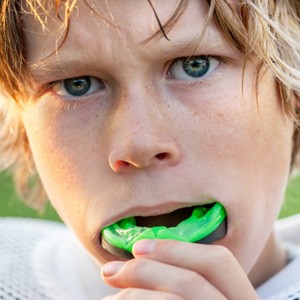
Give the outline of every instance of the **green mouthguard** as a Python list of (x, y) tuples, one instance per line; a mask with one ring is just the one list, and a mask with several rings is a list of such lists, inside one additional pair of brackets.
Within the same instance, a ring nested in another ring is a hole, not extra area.
[(190, 217), (184, 220), (174, 227), (167, 228), (166, 226), (140, 227), (136, 225), (136, 221), (134, 217), (129, 217), (119, 221), (106, 227), (102, 231), (102, 239), (111, 246), (131, 252), (134, 244), (138, 241), (144, 239), (169, 239), (187, 242), (197, 242), (206, 237), (216, 230), (226, 219), (226, 212), (224, 207), (220, 203), (216, 202), (211, 206), (200, 206), (194, 208)]

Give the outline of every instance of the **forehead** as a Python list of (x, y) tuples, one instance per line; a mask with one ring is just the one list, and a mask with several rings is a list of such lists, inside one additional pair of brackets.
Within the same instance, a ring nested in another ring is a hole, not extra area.
[[(181, 4), (186, 7), (191, 7), (195, 8), (195, 4), (204, 7), (208, 2), (204, 0), (155, 0), (75, 0), (53, 0), (49, 1), (41, 0), (21, 0), (21, 11), (24, 15), (28, 15), (32, 14), (36, 20), (46, 23), (51, 19), (57, 19), (57, 16), (63, 20), (67, 11), (74, 11), (73, 15), (78, 13), (79, 9), (82, 10), (86, 8), (85, 13), (87, 13), (89, 17), (97, 15), (108, 25), (117, 25), (132, 24), (137, 19), (142, 16), (144, 18), (151, 15), (153, 21), (157, 19), (153, 12), (157, 11), (157, 16), (163, 25), (171, 17)], [(117, 24), (119, 19), (122, 24)]]
[[(90, 0), (88, 3), (84, 0), (80, 0), (76, 2), (68, 19), (68, 24), (65, 20), (65, 9), (64, 4), (60, 4), (58, 12), (54, 2), (50, 1), (45, 2), (44, 7), (37, 7), (37, 16), (29, 12), (30, 8), (27, 2), (27, 9), (28, 13), (24, 13), (23, 20), (25, 31), (25, 38), (30, 40), (30, 49), (37, 49), (34, 52), (35, 59), (42, 51), (44, 55), (45, 49), (49, 49), (49, 55), (65, 38), (65, 34), (68, 30), (67, 42), (70, 41), (83, 44), (90, 41), (91, 33), (96, 38), (114, 43), (117, 37), (121, 40), (131, 44), (140, 44), (160, 30), (157, 17), (162, 25), (166, 24), (174, 14), (181, 0), (160, 0), (152, 1), (155, 13), (147, 0)], [(183, 35), (190, 38), (191, 41), (200, 35), (208, 15), (208, 5), (206, 1), (191, 0), (178, 19), (167, 33), (169, 39), (173, 41)], [(217, 31), (215, 24), (211, 23), (209, 27), (213, 31)], [(161, 34), (157, 40), (166, 40)], [(39, 48), (43, 46), (43, 51)]]

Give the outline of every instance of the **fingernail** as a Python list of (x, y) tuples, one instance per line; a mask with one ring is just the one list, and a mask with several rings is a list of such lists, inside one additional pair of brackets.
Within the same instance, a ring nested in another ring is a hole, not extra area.
[(155, 247), (156, 243), (156, 241), (154, 240), (143, 240), (136, 242), (133, 247), (133, 250), (134, 254), (143, 255), (147, 254), (153, 251)]
[(105, 277), (109, 277), (114, 275), (118, 273), (118, 272), (122, 267), (124, 264), (124, 262), (108, 262), (110, 263), (106, 263), (102, 268), (102, 275)]

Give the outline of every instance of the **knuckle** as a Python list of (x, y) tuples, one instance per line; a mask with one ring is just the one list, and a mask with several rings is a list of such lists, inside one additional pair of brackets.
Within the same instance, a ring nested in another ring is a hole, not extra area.
[(219, 265), (220, 264), (226, 264), (224, 265), (230, 264), (235, 260), (233, 255), (231, 251), (227, 248), (223, 246), (219, 245), (215, 246), (215, 258)]
[(127, 262), (128, 268), (130, 272), (130, 274), (136, 274), (134, 275), (139, 276), (139, 274), (143, 273), (146, 268), (147, 268), (148, 260), (144, 258), (137, 258), (132, 260), (131, 260)]
[(180, 289), (184, 290), (197, 287), (201, 288), (205, 283), (205, 281), (197, 272), (191, 271), (185, 276), (184, 275), (180, 282)]

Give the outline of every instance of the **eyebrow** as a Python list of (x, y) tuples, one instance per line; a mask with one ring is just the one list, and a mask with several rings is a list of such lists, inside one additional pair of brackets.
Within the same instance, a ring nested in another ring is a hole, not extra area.
[[(39, 79), (38, 81), (44, 82), (43, 81), (48, 82), (50, 78), (54, 77), (60, 79), (57, 77), (66, 78), (70, 72), (74, 71), (74, 67), (81, 57), (72, 57), (69, 55), (62, 55), (57, 59), (52, 57), (59, 57), (53, 54), (37, 62), (31, 63), (27, 65), (34, 80), (35, 79)], [(58, 72), (62, 74), (61, 76), (58, 76)]]
[[(149, 40), (145, 45), (142, 41), (136, 45), (141, 49), (145, 49), (143, 55), (151, 59), (151, 57), (157, 57), (158, 47), (160, 50), (160, 58), (171, 56), (179, 57), (192, 56), (199, 51), (203, 55), (207, 55), (225, 45), (221, 32), (209, 25), (205, 28), (205, 32), (201, 29), (198, 33), (193, 31), (189, 32), (183, 31), (179, 29), (171, 30), (169, 36), (175, 36), (167, 40), (162, 36)], [(33, 77), (34, 78), (38, 78), (38, 80), (48, 82), (48, 78), (58, 78), (54, 80), (66, 79), (71, 74), (79, 71), (83, 67), (78, 63), (83, 60), (86, 52), (82, 51), (82, 47), (77, 43), (75, 38), (75, 46), (67, 41), (56, 51), (42, 59), (36, 62), (28, 63), (28, 67)], [(95, 67), (95, 63), (89, 61), (89, 56), (88, 56), (86, 65), (91, 65), (91, 67)], [(63, 74), (59, 77), (58, 73)], [(72, 47), (72, 56), (70, 50)], [(199, 41), (199, 37), (203, 38)], [(80, 74), (84, 76), (88, 74)]]

